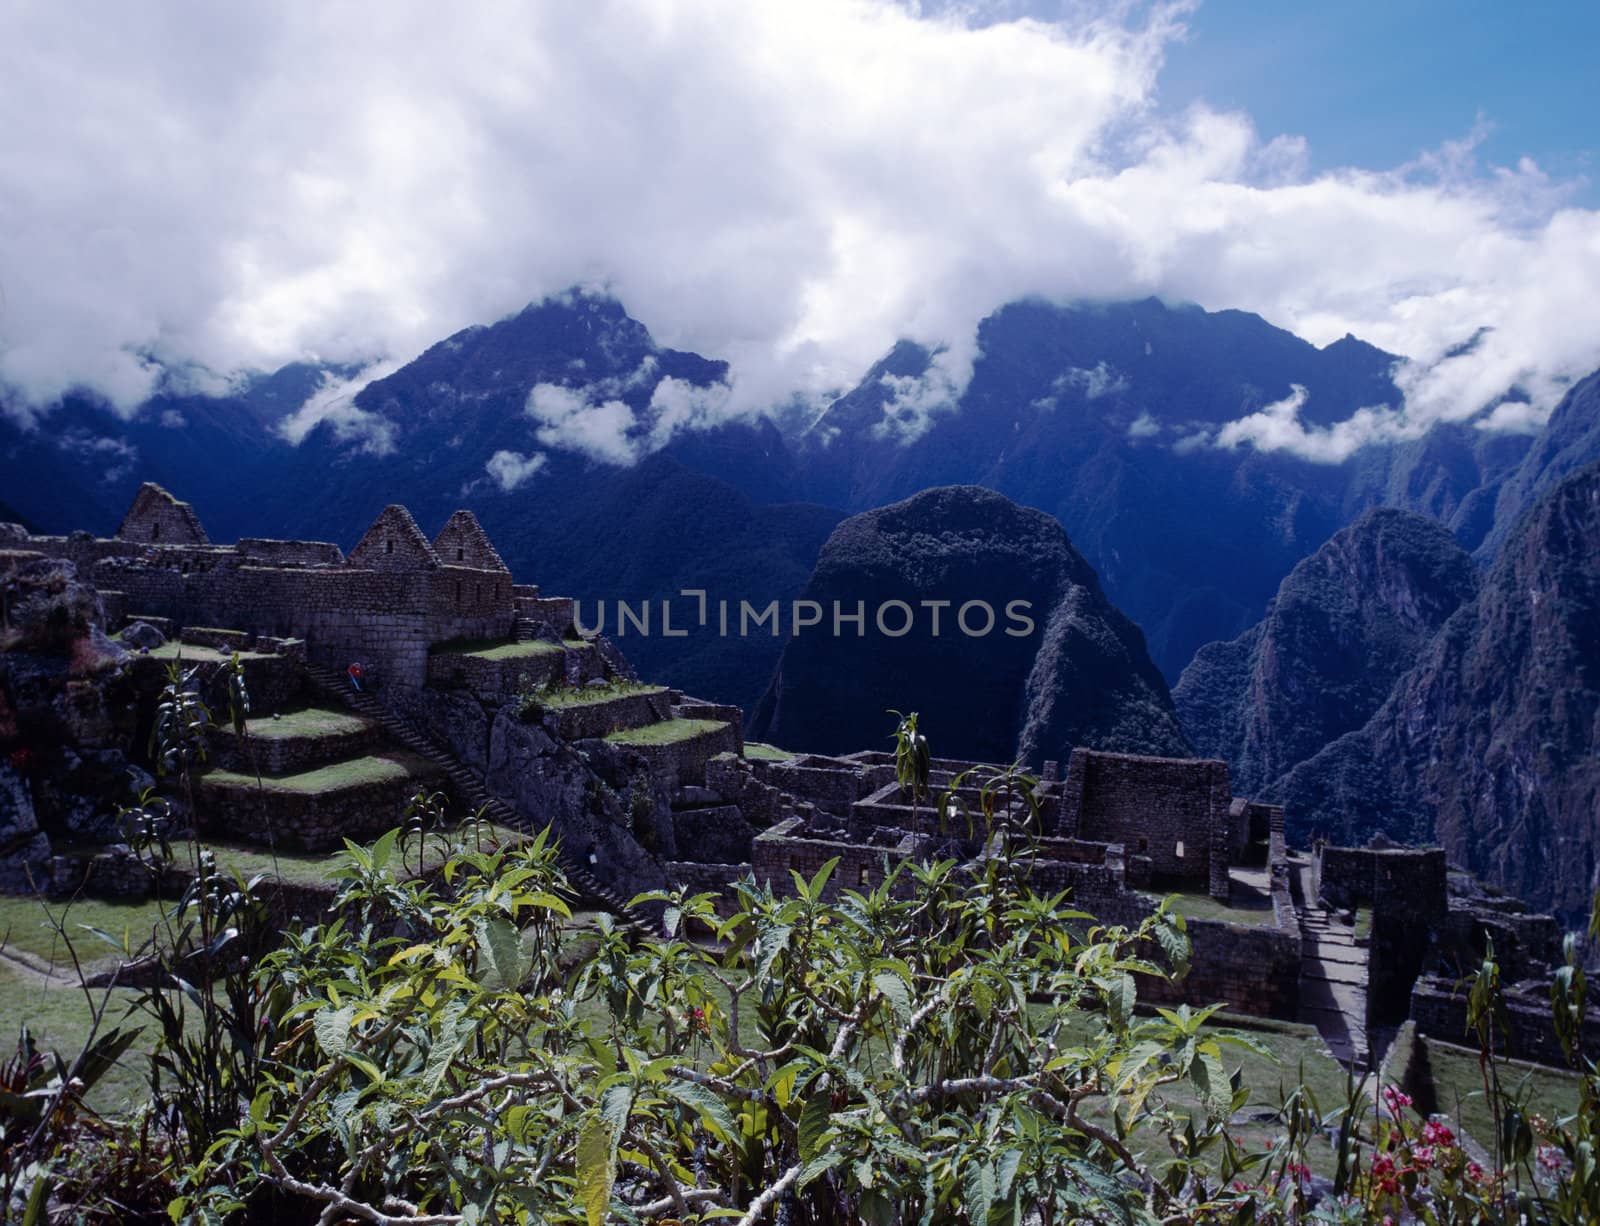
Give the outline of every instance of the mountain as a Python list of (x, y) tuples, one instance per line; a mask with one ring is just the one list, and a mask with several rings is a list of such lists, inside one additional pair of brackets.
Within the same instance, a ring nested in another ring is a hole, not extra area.
[[(801, 596), (821, 609), (822, 624), (793, 634), (785, 645), (776, 675), (752, 718), (753, 734), (794, 750), (837, 752), (884, 745), (892, 708), (918, 712), (936, 755), (993, 761), (1061, 759), (1073, 745), (1156, 754), (1188, 755), (1165, 684), (1149, 658), (1139, 629), (1108, 602), (1093, 571), (1052, 518), (978, 486), (937, 488), (844, 521), (828, 539)], [(835, 610), (864, 613), (863, 626), (834, 621)], [(936, 629), (932, 602), (944, 602)]]
[(900, 345), (820, 418), (800, 444), (811, 497), (854, 510), (908, 496), (919, 489), (951, 482), (979, 483), (1056, 517), (1101, 577), (1110, 598), (1144, 628), (1153, 658), (1173, 680), (1203, 643), (1236, 636), (1256, 620), (1289, 569), (1382, 494), (1376, 489), (1353, 501), (1349, 487), (1354, 466), (1312, 463), (1282, 452), (1221, 449), (1209, 443), (1219, 427), (1307, 389), (1300, 420), (1313, 427), (1341, 420), (1362, 405), (1399, 402), (1389, 374), (1397, 358), (1349, 337), (1320, 349), (1248, 313), (1173, 306), (1151, 299), (1140, 302), (1067, 306), (1039, 301), (1014, 302), (982, 321), (971, 381), (956, 403), (930, 412), (926, 431), (908, 440), (885, 410), (896, 405), (903, 389), (936, 370), (937, 355), (912, 345)]
[[(1399, 401), (1389, 374), (1396, 358), (1349, 336), (1320, 349), (1248, 313), (1143, 302), (1064, 305), (1033, 300), (1005, 305), (981, 324), (971, 382), (954, 398), (940, 373), (946, 353), (902, 341), (814, 421), (725, 416), (729, 371), (722, 361), (664, 347), (614, 299), (569, 291), (491, 324), (463, 329), (328, 411), (294, 446), (283, 422), (330, 398), (352, 369), (302, 365), (250, 379), (223, 396), (182, 394), (183, 377), (166, 375), (161, 393), (127, 418), (85, 394), (66, 397), (31, 431), (0, 414), (0, 482), (14, 510), (43, 529), (113, 531), (141, 481), (156, 480), (193, 503), (214, 539), (303, 535), (351, 546), (386, 503), (404, 501), (428, 528), (462, 505), (478, 514), (519, 576), (578, 597), (660, 601), (692, 587), (717, 600), (792, 600), (809, 575), (822, 542), (840, 518), (947, 484), (979, 484), (1056, 517), (1100, 577), (1108, 598), (1141, 625), (1155, 663), (1172, 683), (1203, 644), (1234, 639), (1259, 621), (1291, 568), (1371, 506), (1394, 505), (1435, 517), (1485, 560), (1528, 497), (1600, 449), (1592, 379), (1576, 389), (1540, 439), (1445, 425), (1412, 442), (1369, 446), (1340, 464), (1313, 463), (1286, 453), (1214, 445), (1221, 426), (1305, 391), (1298, 420), (1313, 427), (1344, 419), (1359, 406)], [(638, 640), (630, 656), (683, 689), (751, 707), (772, 675), (781, 642), (696, 637)]]
[(174, 390), (183, 380), (165, 376), (166, 387), (128, 416), (117, 412), (103, 400), (83, 392), (67, 395), (31, 428), (22, 428), (14, 417), (0, 412), (0, 467), (8, 503), (42, 530), (60, 534), (82, 528), (104, 535), (114, 532), (143, 481), (154, 481), (177, 491), (200, 508), (213, 540), (231, 540), (240, 535), (267, 535), (261, 512), (274, 501), (274, 485), (294, 460), (294, 451), (275, 426), (298, 408), (332, 375), (351, 373), (341, 368), (294, 364), (269, 375), (251, 376), (229, 394), (203, 395)]
[(1338, 737), (1361, 726), (1381, 706), (1397, 678), (1411, 666), (1450, 614), (1476, 594), (1479, 576), (1470, 556), (1442, 524), (1411, 512), (1378, 507), (1338, 533), (1286, 576), (1264, 619), (1236, 639), (1202, 646), (1172, 692), (1180, 722), (1198, 753), (1228, 761), (1236, 791), (1251, 796)]
[(1455, 612), (1368, 722), (1293, 769), (1273, 791), (1288, 808), (1292, 834), (1320, 833), (1340, 842), (1362, 841), (1377, 829), (1406, 840), (1436, 838), (1453, 860), (1527, 901), (1572, 920), (1585, 913), (1600, 878), (1596, 867), (1600, 846), (1600, 464), (1595, 462), (1553, 484), (1511, 529), (1477, 596)]
[(1529, 441), (1528, 449), (1515, 469), (1496, 487), (1491, 524), (1483, 540), (1476, 546), (1480, 560), (1492, 560), (1522, 513), (1560, 479), (1600, 457), (1600, 370), (1575, 383), (1552, 413), (1544, 429)]

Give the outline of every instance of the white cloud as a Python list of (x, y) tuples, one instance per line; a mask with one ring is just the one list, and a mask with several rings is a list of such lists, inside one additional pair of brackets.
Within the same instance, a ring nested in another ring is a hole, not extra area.
[(510, 450), (497, 450), (485, 464), (485, 470), (495, 481), (502, 492), (511, 492), (544, 467), (548, 458), (540, 452), (526, 455)]
[(1073, 390), (1080, 392), (1085, 399), (1092, 401), (1107, 395), (1127, 390), (1129, 379), (1101, 360), (1093, 369), (1070, 368), (1053, 381), (1052, 388), (1058, 393)]
[(298, 446), (318, 424), (327, 424), (339, 442), (355, 442), (359, 452), (376, 456), (392, 454), (396, 447), (396, 427), (379, 414), (356, 407), (352, 400), (367, 384), (393, 373), (400, 366), (396, 361), (374, 363), (350, 378), (339, 378), (325, 373), (318, 387), (297, 410), (278, 422), (277, 431), (292, 444)]
[(1161, 426), (1148, 411), (1143, 411), (1128, 425), (1127, 434), (1130, 439), (1138, 439), (1154, 437), (1161, 432)]
[[(712, 413), (684, 410), (686, 425), (849, 387), (901, 337), (950, 354), (938, 376), (896, 390), (886, 435), (913, 438), (966, 382), (979, 318), (1019, 296), (1114, 298), (1150, 295), (1253, 310), (1320, 343), (1351, 333), (1410, 357), (1398, 423), (1375, 414), (1363, 429), (1407, 429), (1480, 415), (1516, 383), (1530, 398), (1517, 427), (1548, 411), (1566, 381), (1600, 364), (1592, 307), (1600, 275), (1600, 212), (1564, 207), (1562, 190), (1535, 166), (1481, 167), (1472, 136), (1399, 168), (1308, 174), (1305, 141), (1205, 107), (1165, 116), (1157, 88), (1163, 48), (1181, 32), (1178, 6), (1149, 10), (1105, 0), (1101, 18), (1048, 23), (989, 8), (978, 24), (959, 2), (930, 13), (886, 0), (753, 4), (745, 0), (597, 0), (583, 5), (486, 3), (449, 16), (418, 0), (387, 5), (380, 23), (364, 7), (298, 0), (270, 9), (164, 3), (95, 9), (23, 0), (0, 9), (0, 44), (19, 49), (0, 80), (1, 380), (12, 415), (82, 383), (130, 408), (154, 386), (153, 360), (228, 374), (297, 360), (402, 362), (439, 338), (575, 284), (605, 286), (664, 343), (732, 361), (731, 387)], [(635, 455), (660, 422), (631, 422), (620, 390), (542, 428), (597, 457)], [(381, 448), (383, 426), (337, 404), (325, 414), (334, 427)], [(1450, 346), (1483, 324), (1494, 328), (1471, 354), (1440, 360)]]
[(891, 393), (882, 406), (882, 417), (873, 427), (873, 437), (890, 439), (902, 445), (915, 441), (931, 428), (939, 414), (956, 412), (959, 398), (971, 376), (976, 353), (974, 344), (970, 340), (956, 351), (944, 346), (934, 352), (926, 370), (915, 376), (882, 375), (880, 382)]
[(1403, 416), (1388, 406), (1361, 407), (1350, 418), (1325, 428), (1307, 427), (1300, 422), (1299, 415), (1308, 398), (1308, 389), (1296, 383), (1289, 396), (1241, 419), (1226, 424), (1215, 434), (1215, 446), (1234, 450), (1247, 442), (1262, 451), (1287, 450), (1313, 462), (1340, 463), (1367, 443), (1415, 436), (1416, 424), (1406, 422)]

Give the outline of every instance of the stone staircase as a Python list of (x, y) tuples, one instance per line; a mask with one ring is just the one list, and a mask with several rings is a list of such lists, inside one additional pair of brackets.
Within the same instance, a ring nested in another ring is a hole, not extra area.
[[(381, 726), (390, 736), (411, 751), (441, 768), (461, 802), (475, 813), (481, 811), (490, 821), (514, 829), (529, 830), (532, 823), (508, 804), (489, 793), (480, 776), (459, 760), (454, 754), (379, 701), (372, 693), (354, 690), (345, 674), (324, 665), (307, 663), (307, 675), (322, 692)], [(642, 934), (650, 930), (650, 921), (558, 847), (559, 860), (579, 904), (592, 904), (611, 913), (628, 928)]]
[(1307, 864), (1296, 865), (1295, 893), (1302, 937), (1300, 1020), (1315, 1025), (1333, 1056), (1360, 1074), (1369, 1071), (1370, 1040), (1367, 1030), (1368, 951), (1355, 941), (1352, 929), (1309, 897), (1310, 870)]

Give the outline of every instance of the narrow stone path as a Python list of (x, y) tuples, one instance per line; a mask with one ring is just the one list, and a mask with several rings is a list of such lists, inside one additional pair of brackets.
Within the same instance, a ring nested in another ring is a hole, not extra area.
[(1300, 1020), (1315, 1025), (1332, 1054), (1342, 1063), (1353, 1067), (1358, 1074), (1368, 1071), (1370, 1046), (1366, 1028), (1368, 973), (1368, 951), (1355, 943), (1352, 930), (1319, 906), (1311, 895), (1311, 874), (1308, 862), (1294, 864), (1296, 902), (1300, 920), (1302, 946)]
[[(345, 676), (328, 666), (306, 663), (307, 674), (322, 692), (381, 725), (387, 733), (408, 749), (443, 769), (459, 799), (473, 812), (482, 811), (489, 821), (515, 829), (529, 831), (533, 823), (504, 801), (489, 792), (481, 777), (442, 745), (383, 704), (371, 693), (354, 691)], [(617, 917), (623, 924), (641, 933), (650, 929), (649, 921), (585, 868), (561, 852), (558, 845), (557, 853), (563, 870), (581, 902), (593, 903)]]

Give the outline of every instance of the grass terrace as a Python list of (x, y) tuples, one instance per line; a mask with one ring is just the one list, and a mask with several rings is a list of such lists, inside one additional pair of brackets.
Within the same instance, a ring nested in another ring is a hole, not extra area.
[[(1225, 922), (1252, 926), (1273, 927), (1276, 922), (1270, 897), (1255, 897), (1245, 894), (1236, 885), (1232, 902), (1224, 902), (1198, 892), (1172, 894), (1175, 909), (1187, 919)], [(1169, 895), (1146, 894), (1153, 901), (1159, 901)]]
[[(220, 663), (231, 659), (234, 652), (169, 640), (161, 645), (148, 651), (147, 658), (170, 660), (180, 659), (192, 663)], [(237, 653), (242, 661), (275, 658), (272, 654), (246, 650), (242, 650)]]
[(497, 661), (529, 658), (560, 653), (567, 649), (561, 644), (540, 640), (511, 641), (488, 639), (464, 640), (444, 644), (434, 649), (434, 654), (466, 656), (487, 660)]
[[(148, 938), (160, 919), (162, 906), (153, 900), (115, 901), (98, 899), (60, 900), (29, 896), (0, 896), (0, 935), (4, 948), (32, 956), (56, 968), (71, 971), (72, 959), (55, 923), (62, 923), (83, 966), (99, 965), (116, 960), (115, 950), (88, 929), (98, 929), (118, 939), (127, 936), (129, 947), (136, 947)], [(5, 1042), (6, 1032), (0, 1028), (0, 1045)]]
[(774, 745), (758, 742), (746, 742), (744, 748), (744, 756), (748, 759), (771, 761), (787, 761), (798, 755), (780, 749)]
[[(440, 773), (435, 765), (416, 755), (397, 751), (354, 758), (293, 775), (263, 777), (259, 783), (265, 791), (305, 794), (317, 794), (373, 784), (424, 778)], [(202, 785), (252, 790), (258, 785), (254, 774), (212, 768), (199, 777)]]
[(676, 744), (725, 727), (725, 722), (716, 720), (675, 718), (657, 723), (611, 733), (604, 738), (608, 742), (622, 745), (635, 746)]
[(536, 696), (538, 702), (545, 710), (556, 710), (573, 707), (593, 705), (633, 695), (665, 694), (666, 686), (631, 683), (621, 683), (602, 686), (562, 687), (539, 692)]
[(252, 737), (269, 740), (280, 739), (334, 737), (352, 735), (365, 731), (370, 725), (365, 718), (347, 712), (324, 708), (309, 707), (298, 710), (251, 718), (248, 722), (248, 731)]
[[(1447, 1115), (1485, 1148), (1492, 1148), (1497, 1127), (1484, 1093), (1484, 1083), (1477, 1050), (1442, 1042), (1432, 1037), (1418, 1039), (1423, 1073), (1431, 1085), (1434, 1109)], [(1500, 1067), (1501, 1085), (1508, 1090), (1516, 1089), (1526, 1077), (1530, 1091), (1531, 1111), (1552, 1119), (1573, 1115), (1579, 1104), (1579, 1087), (1577, 1075), (1558, 1069), (1504, 1058)]]

